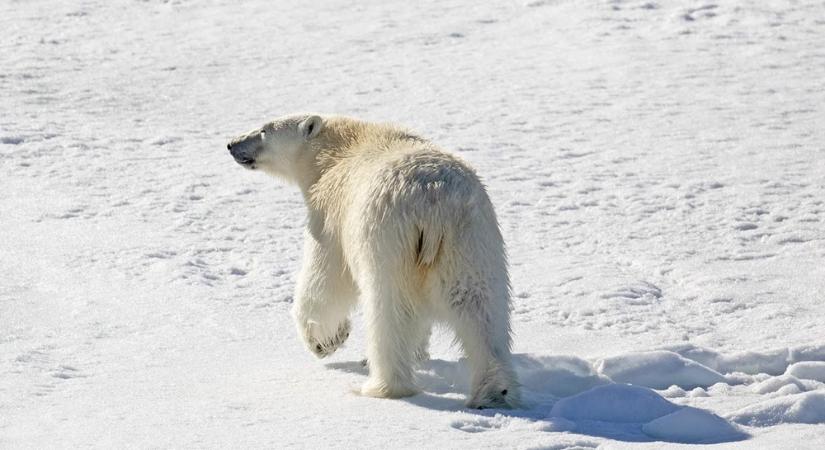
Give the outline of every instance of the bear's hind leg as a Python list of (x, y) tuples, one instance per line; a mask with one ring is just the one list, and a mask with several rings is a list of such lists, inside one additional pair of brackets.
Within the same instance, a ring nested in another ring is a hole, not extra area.
[(366, 396), (386, 398), (398, 398), (415, 395), (418, 391), (414, 383), (413, 368), (415, 361), (415, 351), (420, 343), (421, 335), (419, 321), (410, 301), (398, 287), (393, 285), (392, 280), (377, 280), (369, 283), (369, 287), (362, 292), (367, 324), (367, 354), (369, 370), (369, 378), (362, 387), (362, 394)]
[(466, 404), (471, 408), (511, 408), (517, 406), (520, 394), (519, 386), (511, 361), (508, 308), (505, 297), (499, 300), (502, 304), (493, 304), (489, 290), (469, 288), (454, 292), (450, 301), (451, 315), (449, 321), (468, 359), (471, 372), (471, 392)]
[(421, 318), (416, 322), (419, 324), (415, 338), (414, 336), (415, 342), (417, 342), (414, 355), (415, 362), (420, 363), (426, 362), (430, 359), (429, 348), (429, 342), (432, 332), (432, 321)]

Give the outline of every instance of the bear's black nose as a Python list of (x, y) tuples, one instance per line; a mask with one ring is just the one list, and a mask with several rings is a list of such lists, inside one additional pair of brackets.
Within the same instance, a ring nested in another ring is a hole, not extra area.
[(231, 146), (232, 148), (231, 144), (227, 144), (227, 149), (231, 151)]

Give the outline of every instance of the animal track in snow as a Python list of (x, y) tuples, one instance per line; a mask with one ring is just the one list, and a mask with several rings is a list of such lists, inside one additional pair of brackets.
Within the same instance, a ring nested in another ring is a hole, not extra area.
[(500, 429), (506, 424), (504, 419), (501, 416), (492, 418), (480, 417), (464, 420), (456, 420), (450, 423), (453, 428), (466, 432), (475, 433)]
[(651, 283), (644, 281), (638, 281), (637, 283), (624, 287), (620, 288), (613, 292), (602, 295), (602, 298), (609, 299), (620, 299), (627, 300), (632, 304), (643, 304), (652, 302), (661, 299), (663, 294), (659, 287)]
[(0, 137), (0, 144), (13, 145), (17, 145), (21, 144), (26, 140), (21, 136), (2, 136), (4, 137)]
[(71, 366), (65, 365), (60, 365), (57, 370), (53, 371), (52, 374), (53, 377), (66, 380), (74, 378), (81, 378), (86, 376), (81, 372), (77, 369)]

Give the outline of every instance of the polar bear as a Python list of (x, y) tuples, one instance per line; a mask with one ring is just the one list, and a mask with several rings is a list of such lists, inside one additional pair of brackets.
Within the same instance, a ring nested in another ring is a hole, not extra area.
[(519, 387), (511, 360), (510, 291), (504, 244), (491, 201), (474, 171), (464, 162), (416, 134), (396, 126), (331, 115), (300, 114), (281, 117), (231, 141), (227, 147), (237, 163), (249, 169), (257, 169), (296, 184), (301, 189), (308, 211), (302, 268), (298, 277), (292, 312), (299, 333), (311, 352), (321, 358), (332, 354), (350, 334), (349, 315), (357, 301), (362, 303), (366, 321), (369, 376), (360, 392), (365, 396), (397, 398), (416, 394), (414, 365), (426, 358), (431, 326), (436, 322), (450, 326), (467, 357), (471, 372), (471, 392), (466, 405), (476, 408), (506, 408), (518, 405)]

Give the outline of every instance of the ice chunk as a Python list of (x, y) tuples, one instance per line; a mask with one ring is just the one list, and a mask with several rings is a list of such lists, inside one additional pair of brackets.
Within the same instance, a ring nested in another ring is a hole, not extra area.
[(813, 380), (825, 383), (825, 362), (819, 361), (814, 362), (812, 361), (805, 361), (792, 364), (787, 369), (785, 373), (787, 375), (793, 376), (799, 379)]
[(791, 348), (789, 352), (789, 357), (791, 362), (814, 361), (825, 361), (825, 344), (819, 344), (817, 345), (808, 345)]
[(726, 380), (721, 374), (701, 364), (683, 357), (676, 353), (669, 351), (650, 351), (652, 352), (634, 353), (616, 356), (599, 360), (596, 364), (597, 371), (617, 382), (628, 383), (658, 389), (665, 389), (672, 385), (677, 385), (684, 389), (692, 389), (696, 387), (706, 387)]
[(684, 397), (688, 394), (683, 389), (675, 385), (673, 385), (659, 393), (666, 398), (673, 398)]
[(717, 443), (745, 439), (747, 435), (726, 420), (714, 414), (704, 410), (691, 407), (686, 407), (654, 420), (642, 426), (642, 431), (653, 438), (671, 442), (694, 443)]
[(729, 419), (740, 424), (759, 427), (775, 425), (783, 423), (795, 423), (818, 424), (825, 423), (825, 392), (819, 391), (813, 391), (799, 394), (779, 397), (749, 406), (727, 415)]
[(652, 390), (643, 387), (621, 384), (611, 384), (596, 387), (574, 396), (565, 398), (556, 403), (551, 412), (551, 416), (558, 416), (571, 420), (588, 420), (623, 423), (641, 423), (650, 421), (676, 411), (679, 407), (665, 399)]
[(699, 387), (695, 388), (689, 392), (688, 396), (693, 398), (702, 397), (709, 397), (709, 395), (706, 390), (703, 389)]
[(800, 380), (793, 376), (787, 375), (781, 375), (783, 376), (772, 377), (756, 384), (751, 388), (755, 393), (762, 394), (774, 393), (787, 386), (795, 386), (798, 390), (797, 392), (805, 391), (807, 390), (805, 386)]
[(685, 343), (683, 344), (678, 344), (662, 347), (663, 350), (668, 350), (676, 353), (687, 359), (692, 360), (712, 369), (719, 371), (719, 362), (721, 355), (716, 351), (690, 344)]
[(579, 393), (596, 386), (606, 384), (610, 381), (596, 372), (588, 361), (572, 356), (552, 356), (532, 357), (525, 355), (519, 355), (514, 360), (515, 369), (519, 375), (519, 379), (524, 389), (537, 392), (548, 393), (556, 397), (565, 397)]
[(779, 375), (786, 371), (790, 363), (821, 361), (825, 361), (825, 345), (812, 345), (790, 348), (780, 348), (761, 352), (749, 351), (726, 355), (721, 354), (713, 350), (691, 344), (677, 344), (663, 347), (663, 350), (673, 351), (686, 358), (697, 362), (721, 373), (736, 373), (753, 374), (765, 373), (771, 375)]
[(721, 357), (719, 363), (718, 370), (726, 373), (733, 372), (741, 372), (749, 374), (764, 373), (772, 375), (780, 375), (785, 371), (789, 363), (790, 354), (788, 348), (784, 348), (765, 352), (755, 352), (749, 351)]

